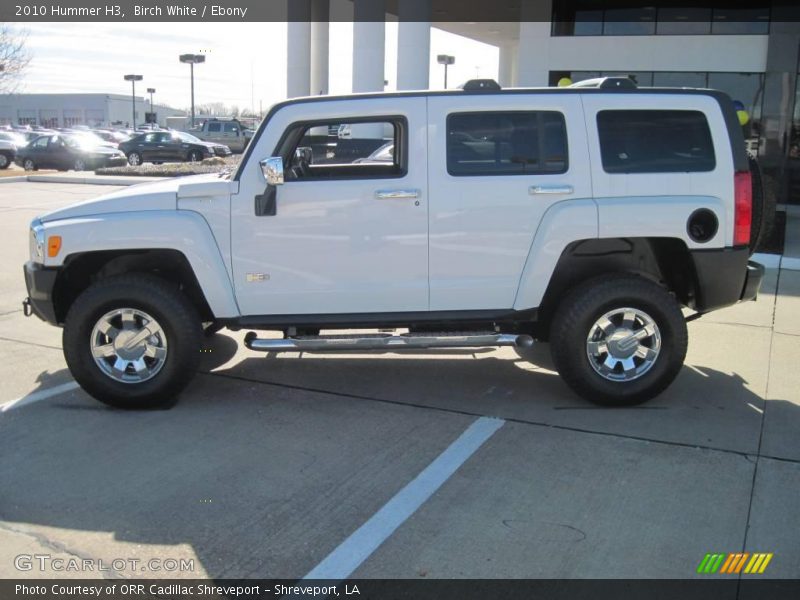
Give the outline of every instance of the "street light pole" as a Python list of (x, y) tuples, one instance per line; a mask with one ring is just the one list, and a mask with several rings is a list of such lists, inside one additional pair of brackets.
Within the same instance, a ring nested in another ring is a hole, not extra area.
[(448, 83), (448, 66), (455, 64), (455, 56), (442, 54), (437, 56), (437, 63), (444, 65), (444, 88), (447, 89)]
[(131, 81), (132, 87), (132, 127), (135, 131), (136, 126), (135, 121), (136, 121), (135, 98), (135, 82), (143, 79), (142, 75), (129, 74), (124, 76), (124, 80)]
[(184, 54), (179, 56), (180, 62), (190, 64), (191, 92), (191, 126), (194, 127), (195, 119), (194, 86), (194, 64), (205, 63), (205, 56), (197, 54)]
[(147, 88), (147, 91), (150, 95), (150, 102), (151, 108), (150, 112), (153, 117), (154, 119), (155, 117), (154, 107), (153, 100), (153, 95), (156, 91), (156, 89), (154, 88)]

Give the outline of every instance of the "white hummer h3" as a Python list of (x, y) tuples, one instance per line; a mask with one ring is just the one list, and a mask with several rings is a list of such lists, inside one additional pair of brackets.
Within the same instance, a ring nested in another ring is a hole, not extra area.
[[(598, 405), (631, 405), (659, 395), (679, 373), (687, 350), (687, 320), (756, 296), (765, 270), (749, 259), (766, 219), (757, 168), (748, 156), (731, 99), (720, 91), (693, 89), (639, 89), (628, 79), (604, 78), (561, 88), (501, 90), (492, 80), (471, 80), (460, 90), (298, 98), (271, 108), (235, 172), (175, 179), (136, 186), (43, 215), (31, 223), (25, 310), (63, 329), (63, 348), (71, 374), (90, 395), (109, 404), (130, 409), (171, 404), (197, 369), (204, 334), (222, 328), (251, 330), (244, 342), (254, 351), (414, 350), (439, 347), (526, 346), (548, 340), (556, 369), (575, 392)], [(256, 331), (282, 331), (283, 336), (259, 337)]]

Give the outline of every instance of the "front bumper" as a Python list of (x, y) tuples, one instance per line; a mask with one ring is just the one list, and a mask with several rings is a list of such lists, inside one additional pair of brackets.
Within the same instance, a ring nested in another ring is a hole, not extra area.
[(54, 325), (58, 325), (53, 300), (53, 291), (58, 272), (58, 268), (47, 268), (40, 264), (29, 261), (24, 266), (24, 274), (28, 296), (23, 302), (23, 308), (26, 315), (34, 314), (42, 320)]
[(694, 251), (690, 252), (696, 276), (696, 292), (692, 308), (697, 311), (703, 313), (735, 304), (742, 301), (756, 300), (764, 275), (764, 266), (749, 259), (749, 250), (745, 248), (726, 249)]

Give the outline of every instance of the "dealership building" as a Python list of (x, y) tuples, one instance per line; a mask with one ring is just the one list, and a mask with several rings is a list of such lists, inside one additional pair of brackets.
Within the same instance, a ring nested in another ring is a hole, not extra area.
[[(136, 125), (145, 122), (145, 113), (151, 112), (150, 102), (142, 97), (135, 97), (135, 103), (130, 95), (91, 93), (45, 93), (41, 94), (12, 94), (0, 95), (0, 125), (8, 124), (38, 126), (50, 128), (86, 125), (94, 127), (123, 126), (130, 126), (135, 113)], [(184, 112), (164, 105), (154, 105), (159, 125), (166, 126), (166, 117), (185, 114)]]
[(762, 166), (772, 175), (781, 200), (800, 200), (800, 104), (798, 100), (798, 51), (800, 47), (799, 9), (787, 0), (720, 2), (697, 2), (692, 6), (676, 7), (674, 2), (638, 7), (626, 0), (518, 0), (486, 4), (485, 18), (469, 21), (470, 11), (454, 0), (289, 0), (287, 92), (290, 97), (328, 92), (328, 20), (353, 19), (353, 92), (379, 91), (384, 89), (385, 20), (398, 20), (397, 89), (428, 89), (431, 26), (499, 47), (499, 83), (504, 87), (554, 85), (565, 76), (573, 81), (607, 75), (628, 75), (641, 86), (709, 87), (722, 90), (743, 104), (750, 118), (744, 127), (749, 149), (758, 153)]

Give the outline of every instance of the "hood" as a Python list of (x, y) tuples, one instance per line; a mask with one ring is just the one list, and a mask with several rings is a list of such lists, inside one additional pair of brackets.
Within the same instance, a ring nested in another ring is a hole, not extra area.
[(177, 210), (177, 198), (182, 197), (194, 197), (224, 194), (231, 191), (232, 182), (226, 179), (221, 179), (217, 173), (177, 178), (171, 178), (166, 180), (133, 185), (97, 198), (68, 206), (46, 214), (40, 217), (42, 222), (114, 213), (155, 210)]

